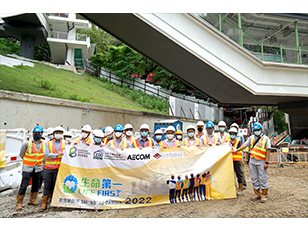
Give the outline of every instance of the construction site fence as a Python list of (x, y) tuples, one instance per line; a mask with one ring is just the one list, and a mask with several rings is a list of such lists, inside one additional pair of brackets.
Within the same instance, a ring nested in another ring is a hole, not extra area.
[[(297, 148), (288, 148), (282, 147), (284, 148), (271, 148), (270, 156), (268, 162), (270, 164), (278, 164), (279, 167), (283, 164), (308, 164), (308, 150), (301, 148), (303, 149)], [(249, 152), (244, 152), (245, 161), (248, 161), (249, 156)]]

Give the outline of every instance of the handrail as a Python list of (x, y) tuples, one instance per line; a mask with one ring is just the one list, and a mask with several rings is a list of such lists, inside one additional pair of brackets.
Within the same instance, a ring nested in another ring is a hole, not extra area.
[(54, 31), (49, 31), (48, 33), (48, 37), (52, 38), (61, 39), (71, 40), (80, 41), (87, 41), (88, 36), (85, 34), (76, 34), (73, 36), (74, 35), (66, 32)]
[[(195, 13), (196, 16), (210, 25), (214, 28), (233, 40), (235, 39), (233, 39), (222, 31), (222, 28), (223, 22), (227, 22), (230, 26), (238, 30), (239, 34), (242, 33), (241, 38), (239, 41), (234, 41), (238, 44), (250, 52), (256, 52), (253, 50), (249, 50), (246, 46), (245, 48), (245, 44), (240, 44), (240, 40), (243, 39), (243, 35), (247, 36), (257, 44), (254, 44), (260, 46), (260, 51), (261, 57), (256, 57), (258, 58), (263, 61), (264, 61), (264, 56), (273, 53), (266, 53), (264, 47), (270, 47), (279, 49), (280, 53), (280, 61), (274, 60), (265, 60), (267, 61), (274, 62), (287, 63), (302, 64), (307, 65), (308, 63), (303, 62), (302, 57), (302, 52), (308, 52), (308, 51), (307, 47), (302, 47), (298, 45), (291, 46), (286, 44), (274, 45), (276, 44), (270, 45), (265, 45), (263, 41), (259, 41), (252, 36), (246, 32), (241, 28), (233, 23), (225, 17), (219, 13), (207, 14), (209, 18), (213, 19), (216, 23), (212, 23), (210, 19), (209, 22), (205, 17), (201, 17), (199, 14)], [(284, 54), (283, 50), (289, 50), (296, 51), (297, 53), (296, 61), (294, 62), (286, 60), (283, 54)], [(217, 14), (218, 18), (214, 17), (212, 16)]]
[[(158, 89), (148, 85), (146, 85), (146, 91), (149, 92), (158, 97), (164, 98), (168, 100), (169, 100), (169, 97), (163, 96), (162, 94), (175, 97), (180, 99), (194, 103), (196, 103), (210, 107), (216, 108), (219, 109), (219, 108), (217, 105), (209, 103), (203, 100), (195, 99), (199, 102), (197, 102), (185, 97), (185, 95), (183, 95), (183, 98), (181, 98), (177, 95), (172, 95), (172, 91), (170, 92), (165, 91), (160, 88)], [(136, 81), (134, 80), (139, 78), (132, 78), (130, 83), (124, 80), (121, 80), (120, 78), (116, 76), (116, 78), (111, 75), (115, 75), (112, 73), (108, 75), (105, 74), (101, 72), (100, 74), (100, 78), (101, 76), (104, 78), (110, 81), (113, 80), (117, 80), (115, 81), (121, 82), (121, 87), (123, 83), (124, 84), (128, 84), (130, 89), (131, 86), (133, 90), (135, 88), (137, 88), (139, 90), (145, 91), (145, 87), (143, 86), (137, 86), (143, 83), (134, 82)], [(85, 64), (86, 67), (89, 68), (89, 65)], [(107, 70), (101, 69), (106, 72), (109, 70)], [(143, 85), (144, 85), (147, 83), (145, 82)]]

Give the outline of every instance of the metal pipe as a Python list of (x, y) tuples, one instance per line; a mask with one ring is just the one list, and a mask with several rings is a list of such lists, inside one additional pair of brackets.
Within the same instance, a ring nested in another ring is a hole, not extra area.
[(238, 20), (239, 34), (239, 44), (242, 48), (243, 46), (243, 35), (241, 23), (241, 13), (238, 13)]

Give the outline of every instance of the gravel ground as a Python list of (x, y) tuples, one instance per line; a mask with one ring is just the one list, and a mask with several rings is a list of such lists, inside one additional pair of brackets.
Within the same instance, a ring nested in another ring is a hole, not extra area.
[[(29, 187), (25, 197), (22, 211), (15, 211), (16, 199), (16, 190), (4, 196), (0, 197), (0, 218), (19, 218), (23, 217), (30, 218), (120, 218), (261, 218), (308, 218), (308, 165), (293, 165), (282, 168), (278, 168), (276, 163), (268, 168), (269, 193), (267, 203), (260, 203), (260, 201), (252, 202), (249, 199), (253, 194), (248, 166), (246, 164), (247, 188), (243, 196), (233, 199), (195, 202), (167, 205), (159, 205), (137, 208), (99, 211), (76, 209), (58, 208), (54, 210), (49, 209), (44, 212), (39, 212), (39, 207), (26, 205), (29, 198)], [(42, 194), (39, 194), (39, 201), (41, 201)]]

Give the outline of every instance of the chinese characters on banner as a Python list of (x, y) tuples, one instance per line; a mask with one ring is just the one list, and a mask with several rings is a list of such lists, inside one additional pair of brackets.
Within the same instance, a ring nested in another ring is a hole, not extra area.
[(147, 148), (126, 149), (122, 150), (104, 147), (80, 145), (66, 145), (59, 171), (51, 206), (93, 209), (106, 209), (127, 208), (160, 204), (166, 204), (181, 203), (193, 201), (234, 198), (236, 197), (232, 156), (229, 145), (189, 147)]

